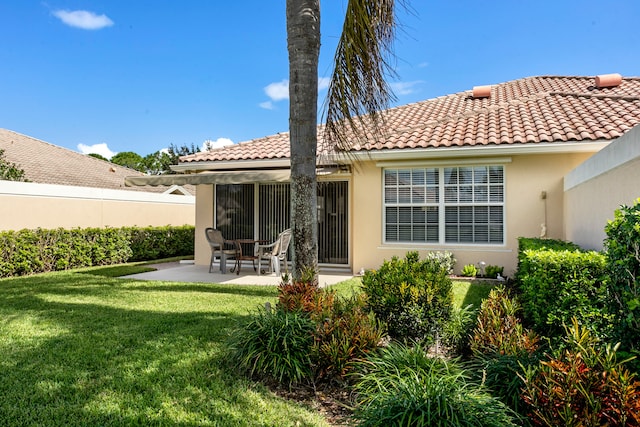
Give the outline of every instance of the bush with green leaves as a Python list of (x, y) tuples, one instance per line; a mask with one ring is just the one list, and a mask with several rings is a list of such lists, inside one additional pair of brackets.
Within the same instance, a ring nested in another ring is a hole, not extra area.
[(524, 384), (520, 376), (524, 367), (537, 363), (540, 338), (533, 332), (526, 330), (523, 326), (519, 317), (520, 306), (517, 301), (504, 286), (500, 286), (491, 290), (487, 299), (482, 302), (475, 329), (473, 330), (470, 347), (472, 354), (468, 365), (475, 374), (477, 380), (482, 380), (489, 390), (503, 402), (516, 412), (524, 415), (523, 404), (520, 394), (520, 390)]
[(354, 388), (357, 405), (354, 412), (354, 416), (357, 426), (435, 426), (462, 426), (503, 427), (516, 425), (509, 410), (503, 403), (492, 397), (479, 385), (472, 382), (456, 360), (448, 361), (444, 359), (429, 357), (423, 346), (408, 347), (403, 345), (392, 344), (362, 361), (360, 370), (355, 374), (355, 383)]
[(331, 290), (322, 290), (318, 300), (317, 309), (309, 313), (316, 326), (314, 334), (313, 361), (316, 380), (345, 380), (348, 374), (352, 372), (357, 361), (363, 359), (370, 353), (378, 348), (383, 338), (383, 331), (375, 317), (366, 310), (364, 295), (356, 294), (349, 297), (339, 297)]
[(194, 247), (194, 226), (173, 227), (167, 226), (142, 228), (128, 227), (121, 228), (47, 229), (38, 229), (0, 232), (0, 277), (16, 276), (83, 267), (116, 264), (132, 261), (151, 260), (176, 256), (192, 255)]
[(417, 252), (409, 252), (403, 260), (395, 257), (383, 264), (378, 270), (369, 270), (364, 275), (362, 288), (367, 297), (368, 306), (378, 319), (384, 322), (391, 337), (401, 341), (432, 341), (439, 334), (451, 315), (453, 301), (452, 284), (445, 266), (433, 259), (420, 260)]
[(463, 268), (461, 272), (461, 275), (465, 277), (476, 277), (478, 273), (478, 270), (476, 266), (472, 264), (468, 264), (463, 267)]
[(132, 252), (130, 261), (142, 261), (151, 260), (181, 256), (193, 255), (194, 251), (195, 231), (195, 227), (188, 225), (182, 226), (169, 226), (147, 227), (142, 228), (136, 227), (128, 227), (124, 228), (130, 234), (130, 245)]
[(450, 274), (452, 273), (456, 262), (454, 255), (448, 251), (433, 251), (427, 253), (424, 258), (425, 260), (432, 261), (436, 262), (438, 264)]
[(485, 269), (485, 277), (493, 279), (497, 279), (498, 275), (502, 276), (504, 271), (504, 267), (500, 266), (492, 265), (487, 265)]
[[(332, 290), (320, 289), (314, 281), (307, 278), (303, 280), (283, 281), (278, 288), (278, 303), (274, 311), (261, 310), (235, 332), (231, 337), (232, 360), (243, 360), (239, 367), (253, 376), (270, 378), (290, 385), (304, 381), (343, 381), (353, 368), (353, 363), (379, 347), (383, 337), (382, 329), (376, 319), (366, 309), (364, 296), (359, 294), (348, 297), (340, 297)], [(290, 327), (300, 327), (296, 333)], [(277, 370), (273, 367), (277, 364), (281, 365)]]
[(0, 148), (0, 180), (15, 181), (28, 181), (25, 177), (25, 171), (16, 164), (5, 159), (5, 150)]
[(602, 343), (592, 332), (573, 319), (571, 327), (567, 327), (563, 345), (538, 365), (533, 365), (528, 368), (523, 376), (525, 384), (523, 398), (529, 406), (530, 421), (535, 425), (579, 427), (586, 426), (640, 426), (640, 382), (633, 373), (629, 372), (625, 365), (616, 355), (617, 346)]
[(563, 336), (563, 325), (568, 324), (574, 316), (583, 325), (587, 325), (601, 337), (606, 337), (610, 334), (611, 318), (608, 308), (610, 301), (607, 288), (604, 282), (606, 275), (606, 259), (603, 254), (593, 251), (554, 249), (561, 244), (556, 244), (552, 250), (543, 245), (540, 249), (519, 249), (519, 269), (517, 275), (517, 282), (526, 321), (530, 323), (537, 332), (550, 338)]
[(624, 349), (640, 352), (640, 199), (632, 206), (621, 206), (615, 213), (614, 219), (608, 223), (605, 229), (607, 236), (605, 242), (608, 278), (607, 283), (607, 290), (610, 297), (610, 310), (615, 319), (614, 326), (614, 338), (622, 343)]

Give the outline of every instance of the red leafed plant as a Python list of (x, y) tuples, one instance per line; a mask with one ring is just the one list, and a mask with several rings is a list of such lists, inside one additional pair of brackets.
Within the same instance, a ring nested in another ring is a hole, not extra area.
[(627, 426), (631, 427), (640, 426), (640, 382), (624, 365), (625, 361), (619, 361), (616, 357), (617, 346), (604, 345), (585, 328), (580, 326), (574, 318), (572, 327), (567, 328), (566, 348), (553, 354), (549, 359), (527, 369), (524, 376), (525, 387), (523, 391), (523, 400), (529, 405), (531, 421), (534, 425), (549, 426)]
[(300, 311), (308, 313), (314, 311), (316, 305), (316, 301), (320, 292), (317, 280), (314, 279), (314, 275), (310, 273), (298, 279), (294, 279), (290, 281), (287, 275), (284, 276), (282, 281), (278, 287), (278, 307), (288, 312), (296, 311)]

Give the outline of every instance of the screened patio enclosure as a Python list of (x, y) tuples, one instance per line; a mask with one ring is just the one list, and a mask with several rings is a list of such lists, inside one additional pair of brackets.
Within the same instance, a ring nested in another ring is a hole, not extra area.
[[(214, 187), (214, 227), (220, 229), (226, 239), (249, 239), (274, 241), (280, 232), (290, 227), (290, 183), (256, 183), (254, 184), (219, 184)], [(348, 265), (349, 261), (348, 204), (348, 181), (322, 181), (317, 183), (318, 237), (318, 262), (322, 264)]]

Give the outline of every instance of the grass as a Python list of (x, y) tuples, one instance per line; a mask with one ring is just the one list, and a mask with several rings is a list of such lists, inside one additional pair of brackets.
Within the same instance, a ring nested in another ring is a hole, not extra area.
[[(465, 307), (470, 304), (479, 309), (482, 299), (486, 299), (490, 291), (495, 285), (481, 282), (473, 283), (469, 281), (453, 281), (453, 292), (454, 306), (461, 308)], [(353, 277), (352, 279), (346, 280), (330, 287), (337, 290), (339, 295), (349, 296), (353, 293), (359, 291), (362, 283), (360, 277)]]
[(0, 426), (28, 426), (51, 425), (80, 426), (94, 425), (109, 426), (136, 425), (179, 426), (327, 426), (319, 414), (298, 404), (278, 398), (262, 387), (239, 377), (222, 362), (223, 343), (232, 327), (246, 318), (251, 310), (268, 300), (275, 302), (275, 287), (231, 286), (191, 283), (147, 282), (108, 277), (113, 271), (98, 269), (73, 272), (63, 272), (0, 280)]
[[(236, 375), (223, 361), (224, 346), (228, 333), (257, 307), (267, 301), (276, 302), (276, 288), (269, 286), (249, 286), (139, 281), (117, 277), (150, 269), (143, 263), (45, 274), (0, 280), (0, 426), (64, 425), (69, 426), (99, 425), (104, 426), (138, 425), (177, 426), (328, 426), (321, 415), (296, 403), (278, 398), (261, 386)], [(456, 304), (478, 303), (490, 291), (488, 286), (454, 282)], [(332, 286), (340, 294), (348, 296), (360, 289), (360, 277)]]
[(496, 285), (481, 282), (477, 283), (472, 283), (468, 281), (453, 281), (454, 306), (461, 308), (465, 307), (470, 304), (475, 308), (478, 309), (482, 301), (488, 297), (490, 291)]

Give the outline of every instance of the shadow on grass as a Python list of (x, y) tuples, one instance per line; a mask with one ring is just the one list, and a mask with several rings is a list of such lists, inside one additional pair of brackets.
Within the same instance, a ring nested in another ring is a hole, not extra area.
[(17, 292), (30, 292), (41, 287), (48, 292), (64, 295), (80, 294), (85, 295), (92, 294), (99, 295), (113, 292), (111, 288), (119, 288), (129, 290), (186, 293), (191, 293), (195, 292), (244, 296), (250, 297), (275, 298), (277, 294), (277, 286), (203, 283), (153, 281), (95, 275), (89, 272), (56, 272), (23, 277), (0, 279), (0, 299), (3, 299), (2, 287), (13, 287), (12, 296)]
[(480, 308), (482, 301), (488, 297), (489, 293), (496, 285), (492, 283), (484, 282), (479, 281), (479, 282), (470, 283), (466, 293), (465, 293), (463, 301), (461, 307), (465, 307), (470, 304), (473, 305), (476, 309)]
[(115, 266), (98, 267), (83, 271), (77, 271), (81, 274), (94, 275), (106, 277), (117, 277), (148, 272), (155, 271), (158, 269), (156, 268), (150, 267), (143, 265), (119, 265)]
[[(238, 426), (283, 425), (321, 425), (315, 415), (274, 397), (264, 390), (238, 377), (221, 362), (225, 349), (225, 338), (248, 317), (248, 309), (263, 302), (263, 294), (240, 293), (241, 301), (221, 306), (216, 294), (225, 293), (234, 297), (233, 287), (213, 285), (168, 286), (164, 283), (156, 286), (151, 282), (128, 282), (75, 273), (61, 273), (0, 281), (0, 381), (0, 425), (166, 425), (189, 426), (203, 425)], [(152, 310), (136, 298), (153, 303), (160, 297), (167, 308), (163, 311)], [(202, 287), (209, 293), (202, 296)], [(157, 291), (142, 294), (136, 291)]]

